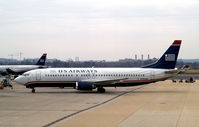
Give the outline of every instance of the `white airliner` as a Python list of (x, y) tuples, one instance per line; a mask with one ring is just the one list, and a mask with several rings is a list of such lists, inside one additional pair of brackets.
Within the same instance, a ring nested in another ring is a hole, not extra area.
[(45, 64), (47, 54), (45, 53), (44, 53), (35, 65), (0, 65), (0, 75), (4, 76), (7, 75), (11, 75), (9, 74), (14, 75), (18, 75), (22, 74), (27, 71), (29, 71), (34, 69), (43, 68), (47, 68), (44, 66)]
[(31, 88), (33, 93), (35, 92), (35, 87), (73, 87), (79, 90), (91, 90), (97, 88), (98, 92), (104, 93), (105, 91), (104, 87), (114, 87), (121, 86), (119, 87), (141, 85), (165, 80), (173, 76), (173, 73), (175, 73), (175, 67), (180, 47), (181, 43), (181, 40), (175, 40), (172, 44), (159, 60), (155, 63), (141, 68), (56, 68), (38, 69), (27, 72), (20, 76), (15, 79), (16, 82), (26, 86), (26, 88)]

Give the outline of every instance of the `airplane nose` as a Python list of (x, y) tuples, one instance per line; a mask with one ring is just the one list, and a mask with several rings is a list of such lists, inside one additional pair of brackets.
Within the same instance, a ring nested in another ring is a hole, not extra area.
[(16, 78), (15, 79), (14, 81), (19, 84), (24, 85), (26, 82), (27, 84), (27, 81), (25, 77), (21, 76), (20, 76)]

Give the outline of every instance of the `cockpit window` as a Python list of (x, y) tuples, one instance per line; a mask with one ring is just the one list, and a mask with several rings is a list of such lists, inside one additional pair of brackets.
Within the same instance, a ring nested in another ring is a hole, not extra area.
[(29, 74), (25, 73), (27, 74), (23, 74), (23, 76), (29, 76)]

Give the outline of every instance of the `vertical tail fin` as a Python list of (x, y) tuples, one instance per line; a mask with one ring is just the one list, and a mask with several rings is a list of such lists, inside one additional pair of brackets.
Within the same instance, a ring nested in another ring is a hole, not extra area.
[(47, 54), (45, 52), (40, 58), (36, 64), (36, 65), (40, 65), (44, 66), (45, 64)]
[(156, 63), (142, 67), (145, 68), (153, 68), (168, 69), (174, 69), (175, 67), (178, 56), (178, 55), (180, 48), (181, 44), (181, 40), (175, 40), (172, 44), (162, 56)]

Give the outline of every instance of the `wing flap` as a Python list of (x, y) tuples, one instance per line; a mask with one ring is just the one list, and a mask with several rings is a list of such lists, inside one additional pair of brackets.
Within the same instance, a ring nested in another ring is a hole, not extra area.
[(123, 78), (119, 79), (108, 79), (94, 80), (96, 79), (88, 80), (83, 80), (86, 82), (91, 82), (95, 85), (107, 85), (123, 82), (121, 81), (125, 80), (129, 78)]

